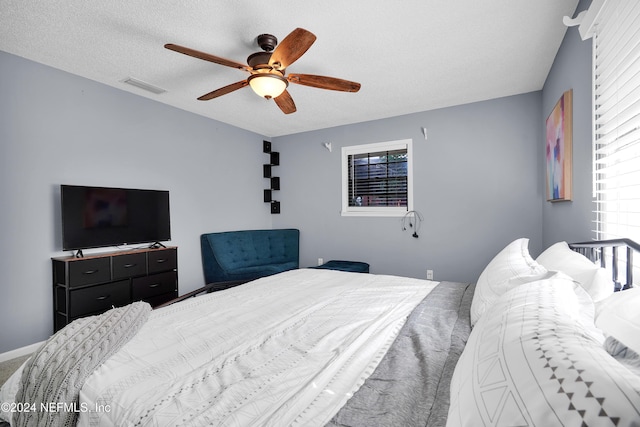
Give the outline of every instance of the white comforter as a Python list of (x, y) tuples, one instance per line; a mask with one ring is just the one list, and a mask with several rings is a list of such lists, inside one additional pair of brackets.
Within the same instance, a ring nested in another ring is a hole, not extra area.
[(234, 288), (191, 299), (153, 312), (148, 322), (135, 337), (88, 379), (80, 393), (81, 405), (91, 410), (80, 414), (79, 425), (123, 426), (134, 425), (162, 426), (199, 425), (254, 426), (323, 425), (332, 417), (377, 365), (413, 308), (436, 286), (437, 282), (391, 276), (339, 272), (327, 270), (300, 269), (265, 278)]

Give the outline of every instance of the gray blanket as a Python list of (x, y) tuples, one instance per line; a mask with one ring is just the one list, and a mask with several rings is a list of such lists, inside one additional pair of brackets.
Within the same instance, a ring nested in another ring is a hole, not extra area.
[(131, 338), (146, 321), (151, 310), (149, 303), (137, 302), (127, 306), (110, 310), (100, 315), (79, 319), (71, 323), (47, 340), (32, 356), (26, 363), (22, 374), (20, 386), (16, 395), (16, 402), (29, 403), (30, 410), (16, 413), (12, 424), (18, 427), (31, 426), (35, 427), (50, 426), (75, 426), (79, 412), (84, 409), (78, 404), (79, 391), (87, 377)]
[(373, 373), (363, 385), (327, 425), (334, 427), (357, 426), (368, 427), (379, 426), (402, 427), (425, 426), (433, 427), (445, 425), (449, 406), (449, 384), (455, 366), (470, 333), (469, 313), (475, 285), (450, 282), (442, 282), (415, 308), (389, 350)]

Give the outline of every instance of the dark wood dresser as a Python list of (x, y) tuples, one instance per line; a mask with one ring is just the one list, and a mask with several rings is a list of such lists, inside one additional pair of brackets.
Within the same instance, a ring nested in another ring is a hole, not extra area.
[(145, 301), (153, 306), (157, 306), (178, 296), (177, 263), (177, 247), (166, 247), (104, 253), (77, 258), (72, 256), (52, 258), (53, 286), (54, 333), (75, 319), (104, 312), (113, 307), (123, 306), (135, 301)]

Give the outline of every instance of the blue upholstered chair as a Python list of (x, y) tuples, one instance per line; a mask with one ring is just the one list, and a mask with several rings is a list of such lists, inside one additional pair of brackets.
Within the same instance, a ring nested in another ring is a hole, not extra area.
[(236, 282), (240, 283), (285, 271), (299, 268), (299, 229), (276, 229), (272, 230), (248, 230), (201, 234), (201, 249), (204, 275), (206, 283), (229, 282)]

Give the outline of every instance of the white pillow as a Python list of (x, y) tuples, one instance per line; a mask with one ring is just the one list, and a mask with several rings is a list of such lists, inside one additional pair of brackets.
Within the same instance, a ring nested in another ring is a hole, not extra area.
[[(579, 321), (583, 308), (574, 291), (574, 280), (565, 275), (522, 285), (504, 294), (486, 312), (472, 331), (464, 350), (455, 368), (450, 387), (450, 405), (446, 427), (465, 427), (510, 425), (529, 426), (594, 426), (609, 425), (628, 426), (637, 425), (640, 409), (640, 379), (607, 353), (598, 339), (593, 337), (598, 332), (594, 325)], [(585, 294), (587, 301), (592, 307), (594, 302)]]
[(547, 270), (536, 262), (530, 255), (528, 249), (529, 238), (520, 238), (507, 245), (501, 252), (496, 255), (483, 271), (478, 279), (470, 311), (472, 327), (496, 299), (509, 290), (522, 284), (543, 278), (547, 274)]
[(617, 292), (607, 298), (596, 304), (595, 317), (595, 323), (597, 327), (603, 331), (606, 335), (611, 336), (640, 355), (640, 288), (632, 288), (624, 291)]
[(548, 270), (562, 271), (581, 284), (595, 302), (600, 301), (609, 296), (614, 292), (613, 282), (609, 278), (605, 270), (597, 266), (584, 256), (570, 249), (566, 242), (561, 241), (548, 248), (535, 260)]

